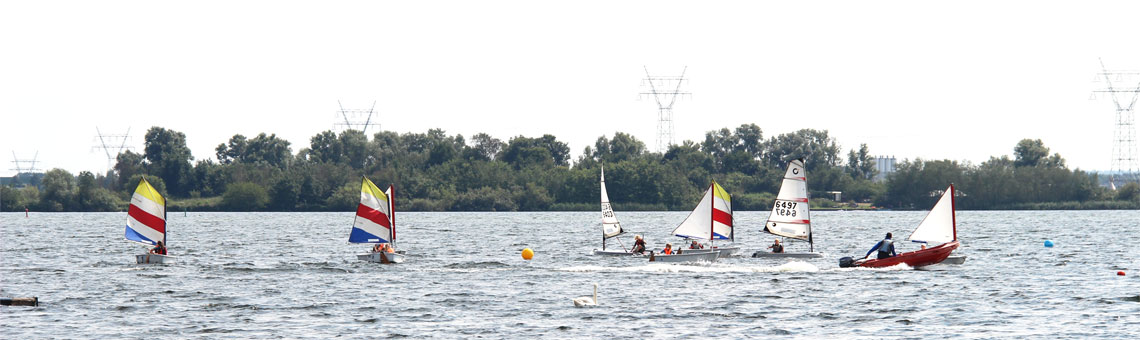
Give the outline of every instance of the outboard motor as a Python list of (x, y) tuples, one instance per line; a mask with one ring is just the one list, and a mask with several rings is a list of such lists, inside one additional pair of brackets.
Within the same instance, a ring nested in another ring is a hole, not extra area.
[(839, 267), (844, 268), (853, 267), (855, 266), (854, 262), (855, 262), (853, 258), (851, 257), (843, 257), (839, 259)]

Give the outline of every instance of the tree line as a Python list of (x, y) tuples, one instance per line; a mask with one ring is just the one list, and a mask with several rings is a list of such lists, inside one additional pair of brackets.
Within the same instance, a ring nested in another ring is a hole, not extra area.
[[(707, 132), (701, 142), (686, 140), (662, 153), (647, 151), (645, 143), (624, 132), (600, 137), (576, 159), (571, 159), (569, 146), (552, 135), (512, 137), (505, 141), (480, 132), (469, 139), (436, 128), (420, 134), (382, 131), (369, 136), (357, 130), (319, 132), (295, 153), (290, 142), (265, 132), (251, 138), (237, 134), (217, 146), (213, 158), (194, 160), (182, 132), (154, 126), (146, 132), (143, 153), (121, 152), (113, 168), (103, 175), (85, 171), (75, 175), (59, 168), (45, 172), (38, 186), (3, 186), (0, 199), (5, 211), (116, 211), (123, 210), (142, 176), (170, 198), (170, 211), (350, 211), (358, 204), (361, 175), (379, 184), (395, 183), (398, 209), (416, 211), (505, 211), (596, 210), (599, 200), (598, 175), (604, 165), (610, 199), (618, 210), (688, 210), (713, 179), (732, 193), (735, 210), (769, 210), (789, 159), (804, 158), (814, 207), (853, 207), (860, 203), (895, 209), (927, 209), (933, 202), (935, 192), (954, 182), (964, 196), (957, 201), (962, 209), (1071, 209), (1140, 207), (1140, 186), (1133, 183), (1113, 192), (1098, 185), (1096, 175), (1068, 169), (1062, 156), (1050, 153), (1040, 140), (1024, 139), (1014, 147), (1014, 159), (1002, 155), (978, 165), (948, 160), (914, 160), (901, 162), (886, 181), (875, 182), (876, 166), (867, 144), (844, 152), (826, 130), (806, 129), (765, 138), (759, 125), (747, 124)], [(844, 202), (833, 202), (826, 191), (842, 191)]]

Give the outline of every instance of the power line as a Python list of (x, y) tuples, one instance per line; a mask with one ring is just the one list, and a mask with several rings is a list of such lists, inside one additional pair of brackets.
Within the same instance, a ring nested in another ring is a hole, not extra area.
[[(345, 109), (340, 100), (338, 100), (339, 111), (337, 111), (337, 120), (334, 124), (334, 128), (341, 131), (346, 130), (353, 129), (361, 131), (367, 135), (367, 129), (371, 126), (375, 126), (379, 129), (379, 114), (375, 110), (376, 101), (374, 101), (371, 108), (366, 110), (360, 109)], [(374, 112), (376, 116), (376, 122), (372, 119)]]
[(1128, 70), (1108, 70), (1102, 59), (1098, 58), (1103, 71), (1097, 74), (1098, 82), (1103, 79), (1105, 87), (1093, 91), (1090, 99), (1096, 99), (1098, 94), (1106, 94), (1112, 99), (1115, 109), (1115, 124), (1111, 165), (1110, 170), (1112, 174), (1111, 181), (1114, 188), (1117, 178), (1123, 182), (1133, 182), (1138, 180), (1137, 173), (1137, 165), (1136, 138), (1134, 110), (1138, 99), (1140, 99), (1140, 72)]

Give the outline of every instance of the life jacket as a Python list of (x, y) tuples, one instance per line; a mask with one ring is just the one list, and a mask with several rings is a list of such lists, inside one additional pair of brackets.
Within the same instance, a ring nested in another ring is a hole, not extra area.
[(670, 248), (666, 248), (663, 250), (663, 254), (667, 255), (671, 255), (672, 253), (672, 249)]
[(158, 247), (156, 246), (153, 250), (153, 251), (155, 254), (166, 255), (167, 253), (167, 251), (165, 247)]
[(778, 244), (772, 246), (772, 252), (775, 253), (783, 253), (783, 246)]
[(891, 239), (883, 239), (885, 240), (881, 241), (877, 251), (882, 252), (887, 252), (887, 253), (891, 252), (891, 251), (893, 247), (893, 240)]
[(390, 247), (384, 247), (384, 250), (388, 253), (395, 253), (394, 248)]

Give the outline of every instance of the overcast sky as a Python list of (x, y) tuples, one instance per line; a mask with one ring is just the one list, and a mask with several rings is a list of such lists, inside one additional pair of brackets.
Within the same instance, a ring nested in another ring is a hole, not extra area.
[(334, 127), (339, 100), (348, 108), (369, 108), (375, 100), (381, 128), (402, 133), (438, 128), (469, 136), (483, 131), (499, 138), (552, 134), (569, 144), (575, 157), (599, 136), (628, 131), (652, 148), (655, 144), (657, 109), (652, 99), (640, 98), (646, 66), (654, 75), (676, 75), (687, 65), (685, 89), (693, 94), (675, 103), (676, 140), (702, 140), (705, 131), (755, 122), (768, 137), (804, 128), (828, 129), (845, 151), (867, 142), (873, 154), (982, 162), (992, 156), (1008, 155), (1021, 138), (1038, 138), (1075, 168), (1109, 169), (1115, 113), (1111, 99), (1089, 100), (1101, 57), (1110, 69), (1140, 69), (1140, 3), (1083, 1), (1062, 3), (985, 1), (924, 2), (786, 1), (775, 2), (653, 1), (443, 1), (357, 2), (213, 1), (175, 2), (7, 1), (0, 4), (0, 160), (4, 160), (1, 175), (13, 175), (12, 153), (29, 160), (38, 151), (37, 168), (103, 172), (108, 168), (103, 150), (96, 150), (96, 126), (106, 134), (131, 133), (134, 150), (141, 150), (144, 132), (153, 125), (184, 132), (196, 159), (214, 158), (214, 148), (234, 134), (274, 133), (292, 142), (293, 152), (308, 146), (310, 136)]

